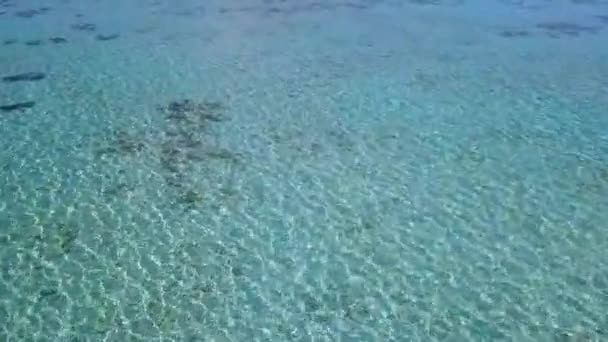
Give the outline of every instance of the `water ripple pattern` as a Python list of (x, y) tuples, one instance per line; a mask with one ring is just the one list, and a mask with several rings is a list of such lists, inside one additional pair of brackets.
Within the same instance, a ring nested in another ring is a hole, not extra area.
[(149, 0), (127, 1), (0, 1), (0, 196), (0, 341), (439, 341), (608, 341), (608, 44), (608, 1), (410, 0), (248, 1)]

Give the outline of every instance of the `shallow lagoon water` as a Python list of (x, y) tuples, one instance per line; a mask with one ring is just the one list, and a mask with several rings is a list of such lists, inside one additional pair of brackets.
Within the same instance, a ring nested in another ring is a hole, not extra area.
[(608, 4), (604, 1), (290, 1), (24, 1), (0, 0), (0, 149), (0, 341), (598, 341), (607, 340), (608, 276), (608, 63)]

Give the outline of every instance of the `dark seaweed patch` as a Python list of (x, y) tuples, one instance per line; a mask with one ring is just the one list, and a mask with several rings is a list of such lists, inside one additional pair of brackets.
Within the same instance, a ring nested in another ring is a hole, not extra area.
[(91, 32), (96, 30), (97, 28), (95, 24), (89, 23), (78, 23), (76, 24), (70, 25), (71, 29), (78, 31), (86, 31)]
[(19, 111), (23, 111), (27, 109), (29, 109), (35, 106), (35, 102), (33, 101), (26, 101), (28, 102), (23, 102), (10, 104), (6, 105), (0, 105), (0, 111), (5, 112)]
[(50, 43), (59, 44), (67, 43), (67, 39), (66, 39), (62, 37), (53, 37), (49, 38)]
[(40, 40), (30, 40), (32, 41), (27, 41), (26, 40), (25, 45), (30, 46), (39, 46), (43, 44), (44, 43)]
[(3, 41), (3, 45), (12, 45), (18, 42), (16, 39), (8, 39)]
[(113, 40), (117, 39), (120, 35), (118, 34), (114, 34), (104, 35), (100, 34), (96, 36), (95, 39), (99, 41), (106, 41)]
[(2, 82), (10, 83), (24, 81), (38, 81), (43, 79), (47, 76), (44, 73), (40, 72), (28, 72), (24, 73), (2, 77)]

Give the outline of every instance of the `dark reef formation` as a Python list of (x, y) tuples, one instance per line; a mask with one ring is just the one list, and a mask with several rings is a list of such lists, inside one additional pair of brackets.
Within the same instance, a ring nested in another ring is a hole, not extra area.
[[(151, 155), (158, 159), (159, 172), (168, 188), (175, 196), (175, 202), (186, 209), (193, 209), (202, 203), (204, 198), (203, 193), (196, 185), (195, 170), (197, 164), (202, 163), (207, 167), (213, 167), (212, 160), (232, 164), (240, 163), (241, 158), (238, 154), (226, 149), (219, 147), (208, 138), (212, 126), (226, 121), (225, 107), (222, 103), (209, 101), (198, 102), (186, 99), (171, 102), (165, 106), (158, 106), (157, 110), (164, 116), (163, 125), (159, 129), (145, 132), (130, 133), (119, 130), (114, 132), (106, 145), (96, 150), (96, 155), (101, 158), (126, 158), (144, 153)], [(130, 188), (129, 184), (120, 184), (105, 193), (121, 192), (113, 190)], [(221, 189), (221, 193), (228, 194), (232, 192), (228, 189)]]
[(168, 124), (164, 129), (159, 160), (167, 186), (179, 190), (178, 202), (190, 209), (202, 201), (203, 197), (198, 190), (192, 189), (187, 185), (192, 183), (189, 179), (190, 171), (194, 163), (207, 161), (211, 159), (218, 159), (233, 163), (239, 161), (237, 155), (231, 152), (212, 145), (206, 138), (205, 134), (213, 123), (223, 122), (225, 118), (225, 108), (220, 102), (207, 102), (197, 103), (190, 100), (174, 101), (165, 107), (159, 107), (158, 110), (163, 113)]

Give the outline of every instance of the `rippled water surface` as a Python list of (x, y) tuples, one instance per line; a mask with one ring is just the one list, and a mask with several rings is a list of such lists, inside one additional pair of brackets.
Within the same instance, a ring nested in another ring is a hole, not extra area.
[(0, 341), (607, 341), (608, 329), (608, 0), (460, 0), (200, 1), (190, 0), (32, 1), (0, 0)]

